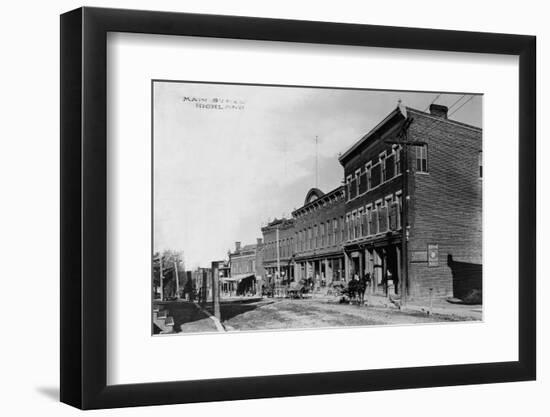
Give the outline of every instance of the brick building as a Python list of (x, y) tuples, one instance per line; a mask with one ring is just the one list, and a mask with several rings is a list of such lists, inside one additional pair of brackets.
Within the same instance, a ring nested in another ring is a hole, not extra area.
[(273, 283), (280, 283), (284, 281), (292, 281), (294, 277), (294, 219), (289, 219), (283, 218), (273, 220), (261, 229), (263, 236), (264, 247), (263, 258), (263, 267), (265, 271), (266, 284)]
[(431, 104), (429, 113), (399, 106), (375, 127), (338, 158), (345, 174), (345, 234), (344, 251), (346, 277), (371, 275), (374, 284), (370, 289), (375, 293), (390, 294), (404, 292), (412, 298), (424, 298), (430, 295), (464, 297), (475, 290), (481, 291), (482, 239), (482, 129), (447, 119), (447, 107)]
[(344, 231), (345, 196), (344, 187), (341, 186), (325, 194), (315, 187), (307, 193), (303, 206), (295, 210), (292, 214), (295, 220), (294, 225), (294, 250), (295, 270), (294, 275), (297, 280), (313, 278), (315, 288), (325, 287), (332, 282), (344, 279), (344, 258), (343, 253)]
[(234, 251), (229, 253), (230, 278), (225, 279), (221, 282), (234, 282), (233, 289), (237, 295), (249, 293), (256, 293), (258, 289), (257, 285), (257, 276), (260, 280), (263, 273), (261, 256), (263, 251), (261, 239), (258, 239), (257, 243), (241, 246), (241, 242), (236, 242)]

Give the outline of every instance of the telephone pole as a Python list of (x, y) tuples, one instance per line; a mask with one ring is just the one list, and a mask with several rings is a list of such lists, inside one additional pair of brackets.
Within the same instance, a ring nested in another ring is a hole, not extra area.
[(276, 246), (277, 266), (277, 280), (280, 280), (281, 273), (280, 268), (280, 258), (279, 239), (279, 226), (277, 226), (276, 231)]
[(178, 264), (176, 260), (174, 260), (174, 264), (176, 283), (176, 298), (179, 299), (180, 297), (179, 277), (178, 272)]
[(160, 301), (163, 301), (164, 297), (163, 296), (163, 275), (162, 258), (162, 254), (159, 254), (159, 263), (160, 269), (159, 267), (160, 272), (159, 276), (160, 284)]
[(318, 188), (318, 137), (316, 134), (315, 139), (315, 187)]

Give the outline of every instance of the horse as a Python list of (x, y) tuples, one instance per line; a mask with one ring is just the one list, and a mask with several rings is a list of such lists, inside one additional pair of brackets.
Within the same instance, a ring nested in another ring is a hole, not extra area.
[(370, 283), (370, 275), (368, 272), (366, 275), (362, 277), (359, 281), (356, 281), (355, 288), (355, 292), (357, 295), (359, 303), (359, 305), (363, 305), (365, 302), (365, 293), (367, 288)]

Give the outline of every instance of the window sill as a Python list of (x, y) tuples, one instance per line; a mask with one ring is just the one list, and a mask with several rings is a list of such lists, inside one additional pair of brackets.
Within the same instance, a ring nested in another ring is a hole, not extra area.
[(367, 191), (357, 195), (353, 198), (347, 199), (346, 202), (351, 202), (357, 199), (366, 195), (371, 192), (376, 190), (383, 185), (387, 184), (388, 183), (401, 176), (402, 176), (402, 172), (393, 177), (380, 183), (380, 184), (374, 187), (367, 190)]

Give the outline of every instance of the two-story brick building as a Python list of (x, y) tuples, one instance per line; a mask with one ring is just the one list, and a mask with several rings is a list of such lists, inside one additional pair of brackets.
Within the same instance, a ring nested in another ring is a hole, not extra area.
[(262, 255), (264, 249), (260, 238), (257, 243), (241, 246), (241, 242), (235, 242), (235, 250), (229, 254), (230, 277), (221, 280), (222, 284), (233, 284), (230, 286), (222, 287), (231, 293), (233, 292), (239, 295), (247, 293), (257, 293), (259, 290), (257, 283), (263, 274)]
[(344, 230), (345, 196), (344, 187), (340, 186), (326, 194), (316, 188), (311, 189), (307, 194), (303, 206), (295, 210), (292, 214), (295, 220), (294, 225), (294, 250), (295, 270), (294, 275), (297, 280), (304, 279), (312, 279), (316, 288), (322, 288), (334, 281), (344, 280), (344, 258), (343, 254)]
[(287, 281), (292, 281), (294, 278), (294, 239), (295, 235), (294, 228), (294, 219), (289, 219), (283, 218), (281, 219), (274, 219), (261, 229), (263, 236), (264, 247), (263, 258), (263, 267), (265, 271), (266, 284)]
[(339, 157), (345, 176), (345, 237), (344, 248), (346, 277), (363, 276), (368, 272), (374, 281), (370, 291), (387, 294), (405, 292), (409, 297), (448, 296), (463, 297), (473, 290), (481, 290), (482, 240), (482, 132), (480, 128), (447, 119), (447, 107), (431, 104), (429, 113), (399, 106), (375, 127)]

